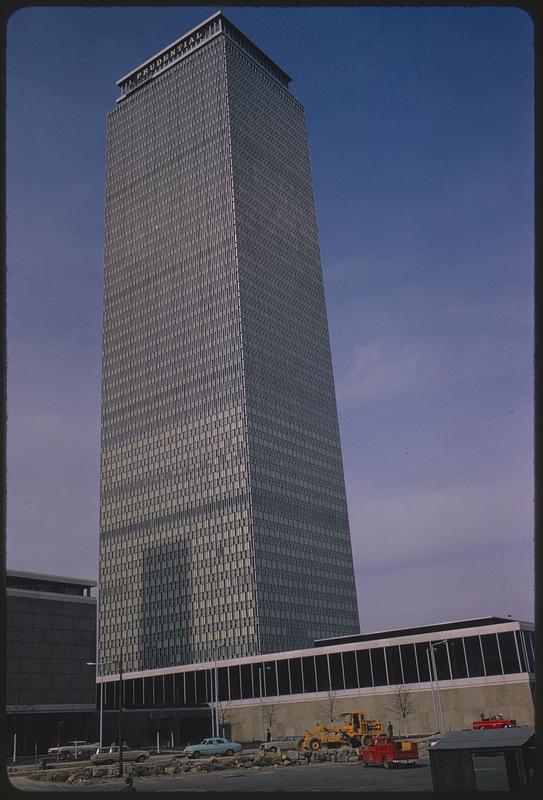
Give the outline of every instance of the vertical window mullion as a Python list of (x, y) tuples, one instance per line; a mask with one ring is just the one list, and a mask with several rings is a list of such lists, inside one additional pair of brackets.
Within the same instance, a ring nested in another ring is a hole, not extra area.
[(360, 678), (359, 674), (358, 665), (357, 650), (353, 650), (355, 666), (356, 673), (356, 677), (357, 687), (361, 689), (360, 682)]
[(495, 637), (496, 635), (496, 641), (497, 645), (500, 664), (501, 670), (501, 675), (505, 674), (505, 673), (501, 651), (500, 641), (498, 636), (496, 632)]
[(479, 643), (481, 654), (483, 669), (484, 675), (487, 676), (486, 665), (482, 643), (480, 635), (477, 636)]

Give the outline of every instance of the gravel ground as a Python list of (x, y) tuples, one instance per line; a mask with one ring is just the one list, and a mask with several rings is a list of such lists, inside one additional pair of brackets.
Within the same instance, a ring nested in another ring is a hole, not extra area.
[(114, 778), (88, 784), (71, 784), (36, 781), (23, 777), (11, 777), (12, 785), (24, 791), (73, 792), (127, 791), (133, 792), (206, 792), (210, 791), (227, 792), (279, 792), (286, 791), (309, 792), (347, 792), (351, 791), (418, 792), (433, 791), (428, 759), (424, 758), (414, 767), (385, 770), (379, 767), (364, 767), (361, 762), (341, 764), (327, 762), (305, 766), (269, 767), (229, 770), (218, 772), (181, 773), (173, 776), (148, 776), (134, 779), (134, 786), (132, 790), (121, 780)]

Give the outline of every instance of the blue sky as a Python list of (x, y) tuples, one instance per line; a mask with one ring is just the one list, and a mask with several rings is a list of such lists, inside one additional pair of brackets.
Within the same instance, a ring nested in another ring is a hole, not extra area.
[[(533, 60), (531, 19), (519, 10), (503, 8), (222, 8), (228, 17), (294, 78), (290, 88), (303, 104), (307, 115), (362, 630), (376, 630), (493, 614), (533, 620)], [(204, 6), (169, 8), (33, 8), (19, 10), (9, 21), (7, 35), (8, 386), (8, 450), (7, 561), (10, 568), (86, 577), (97, 577), (99, 486), (101, 301), (103, 257), (105, 117), (118, 95), (116, 80), (218, 9)]]

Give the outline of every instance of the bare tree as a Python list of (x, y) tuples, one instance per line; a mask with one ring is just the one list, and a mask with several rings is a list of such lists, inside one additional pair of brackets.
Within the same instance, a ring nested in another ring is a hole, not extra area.
[(225, 732), (225, 727), (231, 723), (234, 715), (231, 709), (231, 705), (230, 701), (219, 701), (218, 708), (219, 728), (223, 737)]
[(403, 723), (404, 730), (404, 734), (407, 735), (407, 724), (409, 716), (414, 712), (414, 703), (412, 694), (408, 688), (402, 685), (398, 687), (396, 693), (391, 696), (387, 709), (392, 717), (399, 720)]
[(325, 703), (326, 709), (327, 717), (332, 724), (334, 722), (336, 707), (337, 709), (337, 692), (332, 690), (327, 692)]
[(278, 711), (278, 707), (274, 705), (262, 705), (262, 711), (267, 727), (272, 735), (273, 737), (272, 727), (273, 729), (273, 723), (276, 717)]

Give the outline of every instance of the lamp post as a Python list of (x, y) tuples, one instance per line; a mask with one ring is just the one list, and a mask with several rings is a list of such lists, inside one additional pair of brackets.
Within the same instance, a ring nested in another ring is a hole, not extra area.
[(60, 727), (65, 723), (62, 720), (58, 722), (57, 727), (57, 749), (56, 758), (57, 766), (59, 761), (60, 747)]
[(434, 714), (437, 728), (441, 727), (440, 726), (437, 707), (435, 688), (434, 683), (433, 672), (431, 664), (430, 655), (430, 647), (426, 652), (428, 669), (428, 673), (430, 678), (432, 699)]
[(258, 669), (259, 677), (259, 687), (261, 719), (261, 740), (264, 741), (264, 728), (263, 705), (262, 679), (262, 672), (263, 668), (268, 671), (272, 670), (270, 666), (265, 666), (261, 665)]
[(429, 650), (433, 673), (435, 681), (436, 690), (437, 706), (438, 715), (435, 717), (439, 716), (438, 723), (441, 732), (444, 733), (445, 723), (439, 687), (439, 683), (436, 665), (434, 648), (440, 645), (447, 644), (447, 640), (441, 640), (437, 642), (429, 642)]
[[(215, 731), (213, 735), (218, 737), (220, 735), (219, 724), (219, 702), (218, 679), (218, 658), (224, 654), (224, 646), (222, 645), (214, 649), (214, 660), (213, 673), (211, 678), (212, 688), (211, 694), (212, 700), (211, 708), (212, 710), (212, 727)], [(214, 696), (214, 704), (213, 701), (213, 694)]]
[[(123, 708), (123, 677), (122, 654), (117, 661), (93, 662), (85, 662), (89, 665), (93, 665), (97, 667), (97, 673), (106, 664), (118, 666), (119, 671), (118, 694), (118, 726), (119, 748), (119, 777), (123, 777), (123, 718), (122, 714)], [(101, 681), (100, 702), (100, 747), (102, 747), (102, 730), (103, 708), (103, 684)]]
[(118, 707), (119, 717), (118, 721), (119, 741), (119, 777), (123, 777), (123, 719), (122, 715), (123, 699), (123, 688), (122, 665), (122, 656), (120, 656), (118, 664), (119, 666), (119, 680), (118, 703)]
[[(100, 692), (99, 715), (99, 747), (102, 748), (103, 736), (103, 682), (100, 682)], [(86, 665), (91, 666), (96, 666), (98, 671), (99, 666), (97, 662), (86, 662)]]
[(215, 696), (215, 736), (219, 737), (219, 707), (218, 684), (218, 673), (217, 658), (215, 659), (214, 672)]

